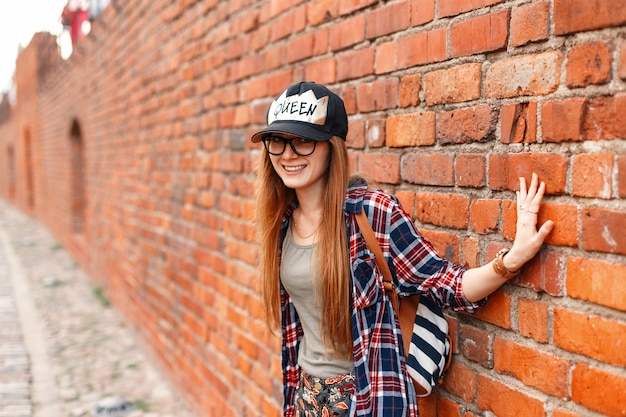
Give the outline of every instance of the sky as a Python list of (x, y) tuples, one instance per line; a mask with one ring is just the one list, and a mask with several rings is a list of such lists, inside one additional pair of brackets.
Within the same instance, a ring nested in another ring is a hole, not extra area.
[(19, 46), (26, 47), (36, 32), (49, 32), (64, 40), (66, 34), (62, 34), (63, 30), (60, 19), (64, 7), (68, 0), (0, 0), (0, 92), (6, 92), (10, 85), (10, 81), (15, 69), (15, 61), (17, 57)]

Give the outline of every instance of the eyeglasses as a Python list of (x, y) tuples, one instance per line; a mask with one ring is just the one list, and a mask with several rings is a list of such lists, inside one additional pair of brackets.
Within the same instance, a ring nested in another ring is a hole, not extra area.
[(313, 140), (302, 138), (287, 139), (279, 137), (271, 136), (263, 139), (264, 146), (269, 154), (276, 156), (280, 155), (285, 151), (287, 143), (288, 143), (294, 153), (300, 156), (307, 156), (312, 154), (315, 150), (316, 144), (317, 142)]

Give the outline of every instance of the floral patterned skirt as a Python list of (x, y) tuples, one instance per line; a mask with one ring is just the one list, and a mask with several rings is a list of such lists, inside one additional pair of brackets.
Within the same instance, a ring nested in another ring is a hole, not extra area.
[(330, 378), (321, 378), (313, 377), (302, 371), (300, 380), (295, 393), (295, 417), (339, 417), (348, 416), (348, 412), (350, 403), (350, 398), (355, 389), (354, 378), (353, 374), (346, 374)]

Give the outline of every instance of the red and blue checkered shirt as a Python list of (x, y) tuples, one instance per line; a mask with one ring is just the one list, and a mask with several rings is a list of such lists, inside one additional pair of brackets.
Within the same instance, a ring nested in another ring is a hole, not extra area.
[[(349, 416), (402, 417), (414, 417), (418, 415), (417, 402), (411, 381), (406, 372), (400, 329), (391, 304), (384, 295), (383, 278), (375, 263), (375, 257), (369, 250), (358, 228), (354, 214), (364, 210), (380, 244), (396, 282), (399, 297), (417, 294), (426, 294), (444, 308), (451, 308), (457, 311), (473, 312), (481, 303), (472, 303), (464, 297), (461, 284), (461, 278), (465, 269), (442, 258), (435, 252), (432, 246), (418, 231), (395, 197), (378, 190), (369, 190), (364, 180), (351, 183), (344, 205), (349, 243), (352, 283), (352, 322), (354, 369), (356, 389), (351, 399)], [(303, 333), (296, 311), (289, 295), (281, 285), (282, 333), (283, 337), (282, 358), (284, 393), (284, 416), (290, 417), (294, 415), (294, 393), (301, 374), (297, 362), (299, 346)], [(295, 208), (295, 204), (285, 212), (281, 234), (285, 236), (289, 218)]]

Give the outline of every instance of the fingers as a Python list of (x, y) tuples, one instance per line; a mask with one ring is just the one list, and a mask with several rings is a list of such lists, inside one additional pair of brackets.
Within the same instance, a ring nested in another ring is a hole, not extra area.
[(537, 214), (539, 210), (545, 192), (546, 184), (542, 181), (534, 194), (527, 207), (527, 211), (532, 214)]
[(520, 190), (517, 194), (518, 205), (518, 209), (524, 210), (529, 213), (535, 215), (537, 214), (542, 200), (545, 193), (545, 184), (542, 180), (540, 183), (537, 174), (533, 172), (530, 185), (527, 189), (525, 177), (519, 177), (520, 185)]
[(518, 192), (518, 204), (523, 205), (526, 199), (527, 195), (527, 190), (526, 181), (524, 177), (520, 177), (519, 179), (520, 185), (520, 189)]

